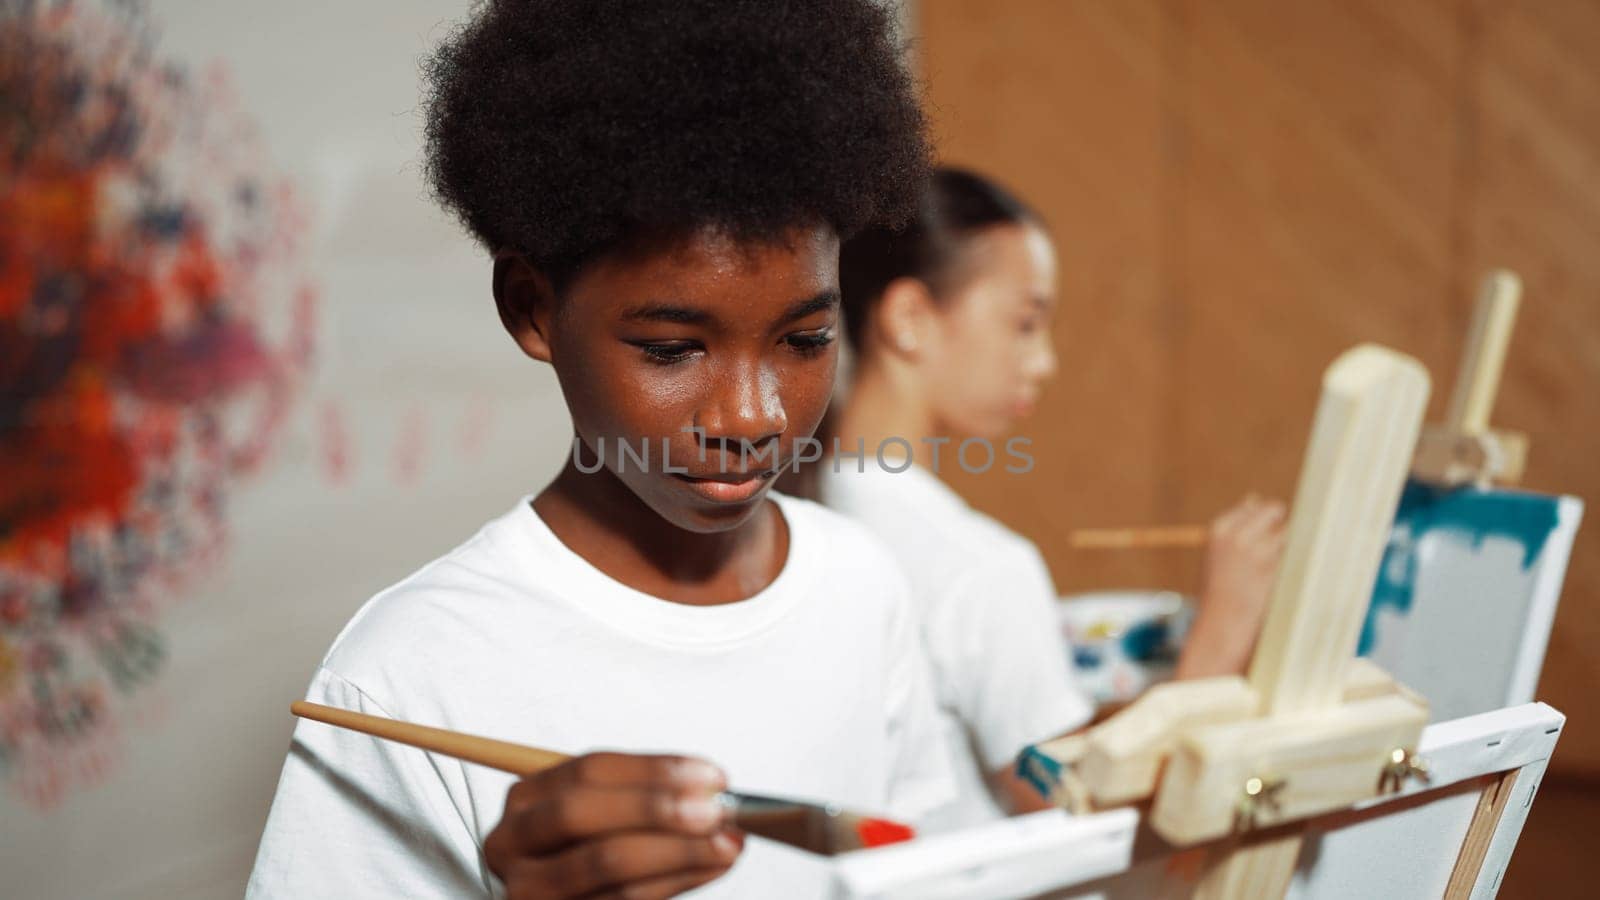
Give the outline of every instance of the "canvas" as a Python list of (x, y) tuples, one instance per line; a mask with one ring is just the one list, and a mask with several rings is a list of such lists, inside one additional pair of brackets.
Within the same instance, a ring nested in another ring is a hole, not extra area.
[(1358, 650), (1429, 700), (1433, 721), (1442, 721), (1533, 700), (1570, 552), (1584, 509), (1580, 499), (1504, 489), (1443, 489), (1413, 480), (1405, 487), (1373, 592)]

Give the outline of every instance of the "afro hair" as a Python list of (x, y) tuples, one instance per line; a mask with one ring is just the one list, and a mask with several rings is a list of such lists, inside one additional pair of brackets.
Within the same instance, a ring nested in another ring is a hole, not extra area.
[(891, 9), (869, 0), (489, 0), (426, 61), (426, 170), (433, 192), (489, 251), (516, 250), (560, 282), (593, 257), (645, 234), (675, 234), (710, 226), (740, 241), (774, 240), (798, 224), (827, 223), (843, 240), (866, 226), (898, 224), (913, 212), (930, 163), (926, 127), (911, 78), (903, 66)]

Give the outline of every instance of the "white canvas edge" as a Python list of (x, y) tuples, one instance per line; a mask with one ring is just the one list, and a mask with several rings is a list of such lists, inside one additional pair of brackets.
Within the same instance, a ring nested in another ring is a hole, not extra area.
[(1557, 525), (1547, 542), (1535, 584), (1519, 650), (1504, 702), (1508, 704), (1529, 702), (1535, 695), (1566, 571), (1584, 508), (1583, 500), (1575, 497), (1561, 496), (1557, 506)]
[(835, 898), (934, 900), (941, 898), (1014, 897), (1040, 893), (1061, 886), (1090, 881), (1129, 869), (1139, 817), (1136, 809), (1126, 808), (1085, 816), (1071, 816), (1062, 810), (1049, 810), (992, 822), (949, 833), (933, 835), (900, 845), (842, 855), (834, 862)]
[[(1054, 810), (1003, 820), (886, 848), (844, 854), (834, 860), (834, 897), (840, 900), (874, 900), (1023, 897), (1080, 884), (1129, 870), (1138, 815), (1133, 808), (1075, 817)], [(1427, 726), (1416, 751), (1430, 765), (1430, 783), (1412, 779), (1397, 793), (1358, 804), (1356, 808), (1368, 808), (1489, 774), (1534, 766), (1541, 773), (1555, 745), (1566, 717), (1544, 703), (1529, 703)], [(1482, 870), (1497, 884), (1531, 805), (1531, 793), (1515, 808), (1506, 809), (1494, 835)]]

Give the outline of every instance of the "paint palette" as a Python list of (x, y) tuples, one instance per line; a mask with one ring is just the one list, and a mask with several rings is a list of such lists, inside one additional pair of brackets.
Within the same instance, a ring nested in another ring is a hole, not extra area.
[(1153, 684), (1172, 678), (1181, 643), (1192, 618), (1192, 603), (1183, 595), (1170, 591), (1129, 590), (1095, 592), (1065, 596), (1059, 607), (1061, 634), (1078, 683), (1099, 705), (1128, 702)]

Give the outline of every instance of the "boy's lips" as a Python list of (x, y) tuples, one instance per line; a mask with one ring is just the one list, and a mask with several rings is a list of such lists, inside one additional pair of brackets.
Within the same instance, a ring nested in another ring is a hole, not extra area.
[(685, 483), (689, 488), (707, 499), (717, 503), (737, 503), (746, 501), (757, 495), (776, 474), (771, 469), (748, 473), (720, 472), (703, 476), (673, 473), (673, 477)]

